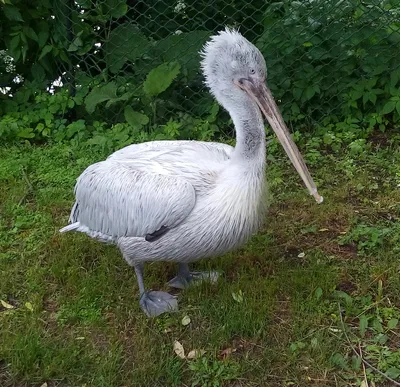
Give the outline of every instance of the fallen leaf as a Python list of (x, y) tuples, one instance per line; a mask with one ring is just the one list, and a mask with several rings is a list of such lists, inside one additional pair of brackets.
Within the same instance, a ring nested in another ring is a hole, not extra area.
[(31, 303), (30, 302), (26, 302), (25, 305), (25, 306), (29, 311), (33, 312), (33, 307)]
[(322, 228), (317, 231), (321, 232), (325, 232), (330, 230), (327, 228)]
[(47, 387), (47, 385), (48, 387), (47, 382), (43, 383), (40, 387)]
[(80, 337), (76, 337), (76, 340), (83, 340), (86, 338), (81, 336)]
[(185, 316), (182, 318), (181, 323), (184, 326), (188, 326), (186, 325), (190, 324), (191, 320), (189, 316), (185, 315), (187, 316)]
[(239, 303), (243, 302), (243, 294), (242, 290), (239, 290), (238, 293), (234, 293), (234, 292), (231, 293), (234, 300)]
[(182, 345), (179, 341), (174, 341), (173, 347), (174, 351), (179, 358), (184, 359), (185, 357), (184, 349)]
[(194, 359), (200, 357), (206, 353), (206, 352), (207, 351), (203, 350), (194, 349), (189, 352), (187, 356), (187, 359)]
[(231, 348), (229, 347), (225, 349), (220, 352), (219, 354), (221, 358), (225, 358), (232, 354), (232, 353), (236, 352), (236, 348)]
[(164, 329), (163, 333), (166, 333), (164, 334), (172, 332), (172, 328), (168, 328)]
[(305, 253), (303, 252), (302, 252), (298, 254), (298, 257), (301, 258), (305, 257)]
[(8, 303), (3, 300), (0, 300), (1, 305), (5, 308), (8, 309), (13, 309), (14, 307), (14, 306)]

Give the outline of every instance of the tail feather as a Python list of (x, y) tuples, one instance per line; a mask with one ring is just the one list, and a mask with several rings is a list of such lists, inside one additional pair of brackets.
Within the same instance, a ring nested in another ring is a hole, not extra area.
[(80, 223), (79, 222), (75, 222), (60, 229), (59, 232), (62, 233), (72, 231), (78, 229), (80, 227)]

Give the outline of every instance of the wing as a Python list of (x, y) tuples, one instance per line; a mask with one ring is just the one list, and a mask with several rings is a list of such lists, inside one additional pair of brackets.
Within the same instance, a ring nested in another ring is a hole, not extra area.
[(78, 230), (94, 232), (112, 237), (130, 236), (135, 237), (156, 236), (165, 231), (176, 226), (184, 220), (193, 209), (196, 199), (195, 191), (192, 185), (184, 179), (174, 176), (161, 175), (138, 170), (129, 165), (111, 160), (107, 160), (89, 166), (78, 179), (75, 190), (76, 194), (76, 202), (71, 213), (70, 222), (76, 224)]
[(116, 160), (132, 166), (136, 169), (153, 173), (180, 177), (189, 182), (195, 189), (197, 196), (206, 195), (215, 182), (220, 171), (225, 168), (225, 164), (230, 158), (233, 148), (227, 144), (193, 141), (156, 141), (130, 145), (120, 150), (109, 156), (108, 160)]
[(109, 160), (135, 160), (142, 159), (151, 160), (164, 154), (167, 154), (171, 152), (179, 152), (187, 158), (198, 159), (203, 157), (210, 161), (220, 162), (229, 159), (234, 149), (232, 146), (223, 143), (183, 140), (175, 141), (164, 140), (162, 141), (154, 141), (137, 144), (133, 144), (125, 147), (115, 152), (108, 157)]

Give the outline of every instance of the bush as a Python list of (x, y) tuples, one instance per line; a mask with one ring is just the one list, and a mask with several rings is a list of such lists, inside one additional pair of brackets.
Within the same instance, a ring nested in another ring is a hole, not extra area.
[[(234, 7), (222, 0), (210, 7), (193, 0), (168, 5), (163, 2), (150, 6), (144, 1), (130, 7), (124, 0), (66, 2), (58, 0), (54, 9), (44, 1), (34, 12), (20, 0), (7, 0), (0, 18), (1, 39), (0, 78), (3, 93), (0, 99), (0, 135), (4, 141), (70, 141), (93, 144), (110, 149), (135, 141), (170, 138), (210, 139), (232, 134), (229, 116), (218, 107), (202, 84), (198, 52), (211, 33), (222, 28), (222, 24), (241, 26), (241, 31), (258, 46), (266, 58), (269, 72), (268, 82), (294, 135), (311, 149), (324, 147), (336, 152), (348, 145), (351, 152), (360, 152), (371, 133), (394, 127), (400, 120), (400, 66), (399, 0), (369, 1), (344, 0), (285, 1), (242, 3)], [(52, 82), (59, 77), (56, 87)], [(318, 153), (312, 151), (311, 159)]]

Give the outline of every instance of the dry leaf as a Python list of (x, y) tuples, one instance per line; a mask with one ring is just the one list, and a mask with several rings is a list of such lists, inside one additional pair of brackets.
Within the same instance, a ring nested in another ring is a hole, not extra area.
[(185, 316), (182, 318), (181, 323), (184, 326), (188, 326), (186, 325), (190, 324), (191, 320), (189, 316), (185, 315), (187, 316)]
[(317, 231), (321, 232), (325, 232), (330, 230), (327, 228), (322, 228)]
[(47, 387), (47, 385), (48, 387), (47, 382), (43, 383), (40, 387)]
[(5, 308), (8, 309), (13, 309), (14, 307), (14, 306), (8, 303), (3, 300), (0, 300), (1, 305)]
[(31, 303), (30, 302), (26, 302), (25, 305), (25, 306), (29, 311), (33, 312), (33, 307)]
[(231, 347), (227, 348), (221, 351), (219, 355), (221, 356), (219, 357), (225, 358), (235, 352), (236, 352), (236, 348), (229, 348)]
[(182, 345), (179, 341), (174, 341), (173, 347), (174, 351), (179, 358), (184, 359), (185, 357), (184, 349)]
[(298, 257), (301, 258), (305, 257), (305, 253), (303, 252), (302, 252), (298, 254)]
[(187, 356), (187, 359), (194, 359), (200, 357), (206, 353), (206, 352), (207, 351), (203, 350), (194, 349), (189, 352)]

